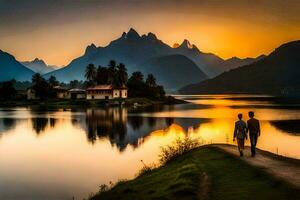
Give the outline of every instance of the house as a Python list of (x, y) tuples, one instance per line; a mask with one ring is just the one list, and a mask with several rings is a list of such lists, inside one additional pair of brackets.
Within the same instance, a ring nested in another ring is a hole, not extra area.
[(73, 88), (75, 89), (71, 89), (67, 92), (69, 93), (69, 98), (72, 99), (86, 99), (86, 91), (82, 89), (81, 89)]
[(85, 97), (89, 100), (94, 99), (110, 99), (123, 98), (127, 98), (127, 87), (123, 86), (119, 87), (116, 87), (112, 85), (98, 85), (96, 86), (87, 88), (86, 90), (87, 92), (87, 97)]
[(34, 100), (39, 99), (36, 95), (36, 93), (34, 89), (30, 88), (28, 88), (27, 91), (27, 99), (30, 100)]
[(61, 99), (67, 99), (69, 98), (69, 94), (67, 89), (60, 86), (56, 86), (52, 88), (54, 89), (53, 90), (55, 94), (56, 98)]
[[(69, 95), (68, 90), (59, 86), (55, 86), (51, 92), (51, 97), (53, 98), (62, 99), (66, 99), (70, 98)], [(29, 89), (28, 87), (26, 94), (27, 92), (27, 99), (30, 100), (35, 100), (40, 99), (37, 95), (36, 97), (36, 92), (31, 86)]]

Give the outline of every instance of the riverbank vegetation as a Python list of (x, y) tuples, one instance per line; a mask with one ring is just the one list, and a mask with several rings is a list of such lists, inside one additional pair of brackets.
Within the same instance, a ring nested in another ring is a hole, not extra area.
[(243, 199), (249, 200), (256, 199), (261, 200), (270, 199), (274, 200), (291, 199), (297, 199), (300, 194), (299, 189), (296, 189), (284, 182), (276, 179), (267, 174), (261, 169), (249, 165), (245, 162), (213, 146), (202, 146), (184, 153), (182, 155), (173, 157), (173, 159), (169, 160), (161, 167), (152, 169), (132, 180), (120, 182), (110, 189), (107, 188), (99, 193), (90, 198), (91, 200), (106, 199), (161, 199), (204, 199), (221, 200), (234, 199), (238, 200)]
[[(38, 73), (33, 75), (31, 82), (17, 82), (13, 80), (0, 83), (0, 106), (12, 106), (37, 105), (42, 105), (46, 104), (52, 106), (78, 106), (76, 105), (87, 106), (119, 105), (121, 101), (123, 104), (129, 106), (133, 105), (146, 106), (158, 104), (171, 104), (186, 103), (182, 100), (178, 100), (171, 96), (166, 96), (164, 88), (162, 85), (157, 84), (156, 79), (152, 74), (148, 74), (145, 79), (145, 75), (138, 71), (132, 73), (132, 74), (129, 78), (125, 64), (117, 63), (112, 59), (106, 67), (100, 66), (96, 67), (92, 64), (87, 65), (84, 75), (86, 79), (85, 81), (74, 80), (67, 83), (59, 82), (54, 76), (50, 76), (49, 79), (46, 79)], [(128, 98), (124, 99), (100, 100), (71, 99), (57, 98), (56, 92), (58, 88), (69, 89), (75, 88), (84, 89), (97, 85), (111, 85), (115, 87), (122, 87), (126, 86), (128, 89)], [(33, 89), (38, 100), (27, 100), (26, 95), (26, 89), (30, 88)]]

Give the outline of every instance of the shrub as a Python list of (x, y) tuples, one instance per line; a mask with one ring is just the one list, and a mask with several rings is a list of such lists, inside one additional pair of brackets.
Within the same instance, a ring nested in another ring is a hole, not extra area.
[(185, 137), (184, 139), (179, 139), (181, 138), (176, 139), (174, 143), (165, 147), (161, 147), (161, 152), (159, 156), (159, 160), (161, 165), (164, 165), (171, 160), (176, 158), (193, 149), (199, 147), (201, 143), (200, 143), (199, 139), (193, 139), (189, 137)]
[(139, 171), (137, 175), (137, 177), (139, 177), (146, 174), (150, 173), (153, 169), (157, 168), (158, 166), (157, 164), (153, 163), (149, 165), (146, 165), (143, 161), (142, 159), (141, 161), (143, 165), (143, 166)]

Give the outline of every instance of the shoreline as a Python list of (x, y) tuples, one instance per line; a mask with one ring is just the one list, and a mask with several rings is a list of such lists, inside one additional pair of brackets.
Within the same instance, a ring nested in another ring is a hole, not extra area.
[(165, 98), (156, 99), (152, 99), (143, 97), (135, 98), (118, 99), (106, 100), (90, 100), (82, 99), (84, 100), (75, 99), (77, 100), (65, 99), (51, 99), (40, 101), (42, 100), (24, 100), (0, 101), (0, 107), (5, 108), (13, 107), (30, 106), (36, 106), (57, 107), (62, 108), (79, 107), (77, 106), (86, 107), (114, 107), (118, 106), (133, 107), (146, 107), (156, 105), (168, 105), (185, 104), (189, 102), (170, 96), (166, 96)]
[[(277, 155), (266, 151), (258, 150), (258, 157), (252, 158), (248, 155), (242, 158), (235, 155), (237, 151), (236, 146), (230, 145), (204, 145), (190, 151), (179, 157), (173, 159), (164, 165), (154, 169), (131, 180), (122, 181), (107, 189), (99, 192), (90, 197), (91, 200), (106, 199), (158, 199), (162, 198), (167, 199), (220, 199), (224, 200), (235, 199), (271, 199), (275, 200), (284, 199), (297, 199), (300, 194), (300, 185), (293, 183), (293, 179), (298, 179), (300, 175), (300, 160)], [(260, 162), (261, 156), (273, 161), (274, 166), (269, 166), (269, 168), (263, 165), (269, 164), (262, 160), (262, 165), (256, 165), (252, 163), (254, 159)], [(286, 175), (286, 170), (293, 168), (295, 169), (290, 176)], [(233, 149), (234, 153), (227, 151), (226, 148)]]

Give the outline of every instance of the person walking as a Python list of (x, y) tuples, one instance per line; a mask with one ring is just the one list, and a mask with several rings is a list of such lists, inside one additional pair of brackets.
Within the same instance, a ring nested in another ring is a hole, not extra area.
[(252, 157), (255, 157), (256, 153), (256, 146), (258, 138), (259, 137), (261, 133), (259, 120), (255, 119), (254, 116), (254, 112), (252, 111), (251, 110), (248, 114), (250, 119), (247, 121), (247, 125), (249, 133), (250, 140), (251, 146), (251, 151)]
[(238, 121), (235, 122), (235, 125), (233, 137), (233, 141), (235, 141), (235, 139), (237, 139), (238, 149), (240, 153), (241, 158), (244, 154), (243, 155), (245, 139), (247, 140), (247, 127), (246, 122), (242, 120), (242, 113), (238, 114)]

